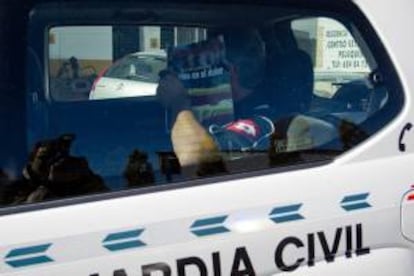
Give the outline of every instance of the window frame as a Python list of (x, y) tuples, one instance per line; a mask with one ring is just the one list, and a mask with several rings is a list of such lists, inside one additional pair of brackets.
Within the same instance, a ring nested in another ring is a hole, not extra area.
[[(371, 25), (363, 13), (359, 10), (357, 6), (349, 1), (339, 1), (335, 4), (331, 1), (317, 0), (314, 5), (307, 0), (299, 1), (293, 5), (283, 0), (276, 4), (266, 1), (259, 1), (253, 5), (292, 7), (299, 7), (309, 11), (313, 11), (315, 15), (324, 13), (324, 15), (330, 14), (335, 15), (335, 20), (345, 13), (364, 39), (361, 41), (369, 41), (371, 51), (382, 68), (386, 68), (389, 73), (383, 80), (390, 91), (394, 91), (393, 95), (384, 107), (381, 113), (386, 114), (385, 119), (379, 120), (372, 117), (366, 121), (375, 121), (375, 125), (364, 122), (372, 128), (373, 137), (381, 129), (387, 127), (401, 112), (405, 102), (404, 94), (400, 80), (385, 48)], [(213, 184), (221, 185), (221, 182), (231, 181), (265, 175), (276, 174), (283, 172), (297, 171), (326, 165), (331, 163), (336, 158), (264, 169), (256, 171), (188, 180), (173, 183), (142, 188), (126, 189), (119, 191), (111, 191), (100, 194), (93, 194), (70, 198), (65, 198), (42, 202), (15, 206), (5, 206), (0, 208), (0, 216), (31, 211), (81, 204), (110, 199), (134, 196), (145, 194), (163, 192), (178, 189), (183, 189), (202, 185)], [(97, 24), (92, 20), (85, 20), (81, 22), (77, 19), (49, 18), (45, 17), (29, 29), (29, 41), (31, 36), (36, 34), (43, 33), (43, 40), (40, 44), (45, 46), (39, 50), (36, 46), (34, 50), (43, 55), (44, 91), (45, 101), (50, 103), (49, 95), (48, 54), (48, 34), (51, 27), (67, 24), (74, 25)], [(201, 7), (208, 4), (193, 5), (177, 4), (169, 4), (179, 9), (185, 6), (188, 10), (192, 7)], [(245, 1), (229, 1), (234, 4), (246, 5)], [(78, 3), (79, 8), (87, 7), (89, 3)], [(149, 3), (145, 6), (157, 8), (157, 4)], [(32, 14), (32, 20), (37, 18), (36, 8)], [(59, 8), (64, 9), (66, 4), (58, 2)], [(107, 24), (109, 20), (103, 19), (101, 25)], [(148, 22), (135, 22), (139, 24), (148, 25)], [(346, 155), (349, 151), (347, 151), (338, 156)], [(113, 25), (114, 21), (109, 23)], [(126, 20), (131, 23), (130, 19)], [(60, 104), (55, 102), (52, 104)]]

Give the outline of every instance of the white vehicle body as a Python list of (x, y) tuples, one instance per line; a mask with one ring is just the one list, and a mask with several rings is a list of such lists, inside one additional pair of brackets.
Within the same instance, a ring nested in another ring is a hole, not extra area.
[[(131, 54), (114, 63), (113, 65), (106, 69), (102, 76), (96, 80), (92, 89), (89, 95), (89, 99), (93, 100), (100, 99), (105, 99), (140, 96), (155, 96), (158, 81), (156, 72), (152, 70), (153, 60), (157, 60), (157, 65), (164, 64), (164, 68), (166, 65), (166, 53), (161, 51), (159, 52), (142, 52)], [(122, 72), (115, 76), (114, 67), (121, 67), (121, 66), (125, 67), (124, 71), (129, 71), (127, 72)], [(145, 69), (141, 69), (140, 66), (146, 66)]]
[[(353, 0), (373, 26), (391, 58), (401, 80), (405, 97), (405, 105), (398, 117), (362, 144), (336, 158), (333, 162), (309, 168), (272, 173), (202, 185), (198, 185), (177, 189), (167, 189), (149, 193), (128, 195), (120, 193), (119, 197), (84, 203), (8, 214), (0, 216), (0, 252), (4, 262), (0, 267), (0, 275), (39, 276), (107, 276), (111, 275), (170, 276), (239, 276), (243, 275), (342, 276), (412, 276), (414, 269), (414, 178), (412, 174), (414, 161), (414, 131), (406, 131), (404, 139), (406, 152), (398, 151), (398, 140), (405, 125), (413, 119), (414, 68), (411, 61), (414, 39), (405, 32), (408, 26), (414, 26), (414, 2), (407, 0), (384, 1)], [(153, 85), (140, 85), (140, 94), (152, 93)], [(102, 78), (97, 85), (119, 85)], [(204, 235), (210, 232), (221, 232), (217, 235)], [(31, 262), (40, 263), (34, 266), (26, 265)]]

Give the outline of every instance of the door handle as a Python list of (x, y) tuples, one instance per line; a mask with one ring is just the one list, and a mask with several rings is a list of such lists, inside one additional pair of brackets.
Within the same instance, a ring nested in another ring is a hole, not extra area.
[(406, 151), (406, 147), (404, 142), (403, 144), (403, 139), (406, 132), (410, 131), (413, 125), (411, 124), (413, 123), (407, 123), (403, 128), (401, 131), (399, 138), (399, 149), (401, 152), (405, 152)]

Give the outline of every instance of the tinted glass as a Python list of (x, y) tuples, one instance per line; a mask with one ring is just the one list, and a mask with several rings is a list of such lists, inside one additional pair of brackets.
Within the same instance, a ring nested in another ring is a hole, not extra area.
[[(195, 179), (221, 181), (221, 176), (244, 177), (250, 173), (270, 173), (285, 167), (301, 169), (305, 163), (311, 165), (318, 161), (329, 161), (358, 145), (373, 135), (395, 117), (401, 107), (402, 97), (395, 85), (393, 70), (373, 46), (369, 33), (345, 13), (338, 15), (315, 8), (309, 11), (301, 7), (253, 6), (222, 6), (218, 9), (207, 5), (205, 9), (179, 8), (152, 9), (156, 16), (148, 26), (137, 19), (129, 21), (116, 15), (135, 12), (134, 19), (151, 15), (123, 4), (113, 15), (113, 9), (95, 10), (87, 7), (81, 12), (89, 15), (86, 23), (70, 4), (61, 6), (39, 6), (30, 20), (27, 85), (27, 131), (24, 157), (15, 162), (6, 158), (1, 165), (4, 182), (1, 200), (4, 205), (28, 203), (133, 188), (144, 189), (172, 183), (188, 183)], [(246, 14), (252, 15), (250, 21), (243, 20)]]

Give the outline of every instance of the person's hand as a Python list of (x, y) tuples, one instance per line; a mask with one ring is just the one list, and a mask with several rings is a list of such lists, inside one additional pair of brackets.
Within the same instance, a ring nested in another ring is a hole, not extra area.
[(171, 138), (174, 151), (182, 167), (199, 166), (202, 164), (215, 162), (221, 158), (216, 144), (213, 139), (205, 129), (199, 123), (191, 110), (191, 102), (187, 91), (181, 82), (174, 73), (167, 71), (163, 71), (160, 75), (160, 81), (157, 90), (157, 97), (164, 106), (172, 110), (174, 115), (174, 123), (171, 132)]
[(175, 73), (165, 70), (160, 73), (160, 79), (159, 84), (156, 91), (156, 94), (160, 102), (167, 108), (172, 110), (176, 114), (184, 110), (190, 109), (191, 105), (190, 99), (187, 91), (180, 80), (178, 78)]

